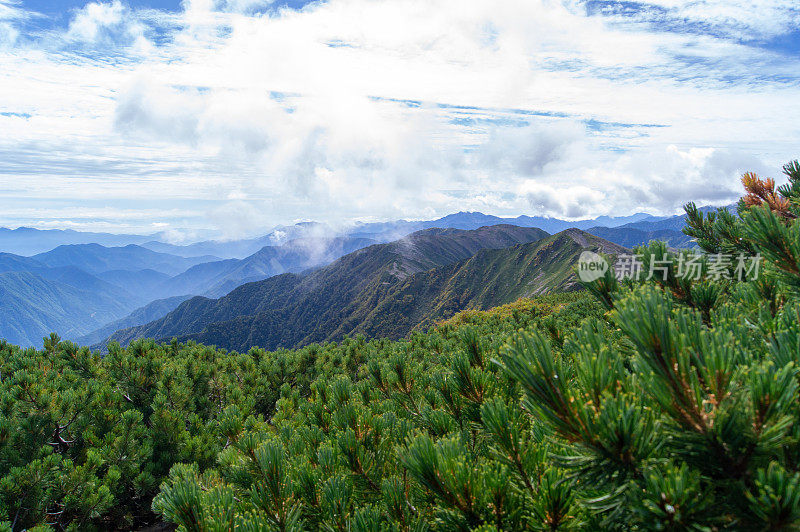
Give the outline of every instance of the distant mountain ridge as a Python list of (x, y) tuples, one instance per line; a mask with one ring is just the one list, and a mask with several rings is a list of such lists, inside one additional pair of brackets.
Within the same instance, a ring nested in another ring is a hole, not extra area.
[(161, 283), (160, 288), (162, 295), (190, 293), (212, 297), (220, 297), (242, 284), (289, 272), (296, 273), (328, 263), (355, 250), (368, 246), (377, 242), (364, 238), (339, 237), (335, 238), (304, 238), (293, 240), (279, 246), (265, 246), (253, 254), (243, 259), (228, 259), (198, 264)]
[(211, 255), (187, 257), (157, 252), (138, 245), (132, 244), (116, 247), (108, 247), (93, 243), (91, 244), (81, 244), (61, 245), (47, 252), (35, 255), (31, 258), (49, 267), (68, 266), (74, 266), (92, 274), (117, 270), (134, 271), (149, 269), (169, 275), (176, 275), (197, 264), (219, 260), (221, 258)]
[(26, 256), (30, 256), (50, 250), (61, 245), (74, 244), (89, 244), (93, 243), (105, 246), (122, 246), (130, 244), (141, 244), (157, 238), (158, 234), (148, 235), (138, 235), (84, 232), (67, 229), (48, 229), (44, 230), (27, 227), (21, 227), (14, 229), (0, 227), (0, 251)]
[(336, 234), (353, 238), (364, 238), (379, 242), (389, 242), (418, 231), (434, 228), (450, 228), (468, 230), (495, 225), (515, 225), (521, 227), (537, 227), (551, 234), (573, 227), (585, 230), (596, 226), (615, 227), (637, 222), (661, 220), (668, 217), (658, 217), (643, 213), (619, 217), (602, 216), (593, 219), (570, 221), (544, 216), (532, 216), (502, 217), (475, 212), (463, 211), (432, 220), (420, 221), (398, 220), (394, 221), (365, 223), (358, 223), (345, 229), (335, 229), (315, 222), (305, 222), (291, 226), (281, 226), (261, 237), (230, 241), (206, 241), (185, 245), (177, 245), (154, 241), (143, 243), (144, 247), (158, 251), (184, 256), (204, 254), (214, 254), (222, 256), (243, 258), (256, 252), (264, 246), (274, 246), (283, 241), (299, 238), (309, 234), (313, 236)]
[(192, 297), (185, 294), (185, 296), (175, 296), (168, 298), (153, 301), (142, 307), (136, 309), (126, 316), (103, 326), (85, 335), (76, 338), (74, 341), (80, 345), (92, 345), (102, 341), (112, 335), (115, 331), (126, 328), (135, 327), (144, 324), (161, 317), (173, 310), (181, 303)]
[(15, 271), (0, 273), (0, 337), (10, 342), (24, 346), (39, 345), (44, 337), (55, 331), (65, 338), (72, 339), (90, 332), (108, 321), (120, 318), (132, 310), (126, 302), (129, 298), (121, 289), (100, 281), (91, 285), (70, 284), (31, 273)]
[[(661, 239), (673, 248), (694, 247), (694, 242), (681, 231), (685, 224), (685, 216), (659, 217), (643, 213), (620, 217), (601, 217), (590, 220), (568, 221), (548, 217), (524, 216), (506, 218), (475, 212), (460, 212), (429, 221), (396, 221), (358, 224), (338, 233), (324, 224), (309, 222), (279, 227), (260, 237), (229, 242), (207, 241), (181, 247), (154, 239), (163, 235), (114, 235), (102, 233), (83, 233), (68, 230), (0, 229), (0, 247), (10, 242), (15, 246), (32, 249), (43, 243), (78, 242), (65, 244), (28, 256), (0, 252), (0, 273), (23, 272), (35, 275), (38, 284), (54, 298), (51, 305), (40, 305), (30, 287), (34, 281), (23, 282), (22, 277), (6, 278), (6, 288), (16, 308), (22, 308), (26, 297), (33, 297), (30, 317), (18, 322), (9, 313), (7, 322), (0, 321), (0, 337), (16, 334), (20, 344), (38, 343), (41, 332), (49, 327), (70, 339), (81, 337), (81, 342), (97, 342), (112, 331), (105, 327), (116, 321), (119, 328), (140, 327), (172, 310), (180, 302), (174, 298), (195, 294), (217, 299), (242, 285), (286, 273), (298, 273), (325, 265), (360, 248), (396, 240), (417, 231), (461, 230), (512, 225), (519, 228), (536, 228), (553, 233), (576, 227), (627, 248)], [(81, 312), (63, 313), (57, 309), (70, 307), (78, 289), (82, 294), (92, 318), (84, 324)], [(117, 305), (108, 306), (109, 296), (117, 298)], [(83, 242), (94, 237), (105, 245)], [(220, 258), (240, 255), (251, 252), (241, 258)], [(442, 264), (426, 264), (426, 270)], [(166, 306), (158, 301), (172, 301)]]
[(355, 251), (306, 275), (284, 274), (261, 281), (242, 285), (221, 299), (192, 298), (161, 319), (139, 327), (115, 333), (111, 338), (125, 344), (136, 338), (149, 337), (162, 338), (198, 332), (211, 323), (293, 305), (306, 315), (309, 323), (336, 319), (332, 316), (339, 313), (360, 293), (370, 286), (380, 287), (418, 272), (466, 259), (485, 247), (503, 248), (520, 243), (536, 241), (549, 235), (538, 228), (524, 228), (513, 226), (494, 226), (471, 231), (451, 229), (431, 229), (418, 232), (400, 240), (386, 244), (378, 244)]
[(500, 225), (467, 231), (452, 229), (432, 229), (419, 232), (393, 243), (373, 246), (355, 252), (304, 276), (288, 274), (244, 285), (220, 299), (192, 298), (163, 318), (141, 327), (118, 332), (110, 338), (124, 344), (141, 337), (168, 339), (172, 336), (243, 351), (255, 345), (270, 349), (334, 340), (360, 332), (373, 336), (399, 337), (467, 308), (486, 308), (552, 290), (571, 290), (577, 288), (572, 268), (583, 249), (591, 249), (614, 255), (627, 251), (622, 247), (574, 228), (549, 237), (539, 229)]
[[(0, 251), (29, 256), (48, 251), (60, 245), (95, 243), (110, 247), (136, 244), (154, 251), (186, 257), (212, 255), (222, 258), (244, 258), (255, 253), (265, 246), (278, 246), (293, 239), (343, 236), (366, 238), (382, 242), (391, 241), (416, 231), (436, 227), (460, 228), (468, 230), (490, 225), (509, 224), (527, 227), (538, 227), (551, 233), (573, 227), (585, 230), (595, 227), (618, 227), (633, 224), (656, 224), (651, 227), (638, 226), (634, 228), (649, 231), (664, 229), (680, 230), (682, 226), (682, 215), (672, 216), (659, 216), (643, 213), (617, 217), (611, 216), (601, 216), (596, 218), (570, 221), (547, 216), (531, 216), (503, 217), (474, 212), (457, 212), (437, 219), (417, 221), (401, 220), (381, 222), (361, 222), (339, 229), (315, 222), (302, 222), (288, 226), (279, 226), (266, 230), (262, 236), (230, 240), (207, 240), (186, 244), (175, 244), (168, 241), (163, 233), (139, 235), (82, 232), (71, 230), (42, 230), (24, 227), (14, 229), (0, 228)], [(702, 207), (706, 212), (716, 207)], [(728, 204), (727, 208), (736, 207)], [(660, 223), (667, 220), (672, 222)]]
[(585, 230), (589, 233), (628, 248), (646, 244), (654, 240), (664, 241), (669, 246), (673, 248), (684, 248), (693, 247), (694, 243), (692, 239), (681, 231), (668, 229), (644, 230), (626, 226), (619, 227), (595, 227)]

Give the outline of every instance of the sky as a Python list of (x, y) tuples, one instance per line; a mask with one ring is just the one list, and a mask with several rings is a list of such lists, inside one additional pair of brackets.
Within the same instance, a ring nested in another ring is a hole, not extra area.
[(0, 0), (0, 225), (121, 232), (163, 232), (176, 242), (207, 236), (234, 238), (263, 233), (272, 226), (310, 220), (336, 224), (397, 219), (430, 219), (457, 211), (478, 211), (502, 216), (543, 215), (572, 219), (637, 213), (674, 214), (688, 201), (722, 206), (740, 196), (739, 177), (745, 170), (779, 178), (781, 165), (800, 156), (800, 5), (794, 0), (652, 0), (648, 2), (597, 0), (333, 0), (313, 2), (270, 0)]

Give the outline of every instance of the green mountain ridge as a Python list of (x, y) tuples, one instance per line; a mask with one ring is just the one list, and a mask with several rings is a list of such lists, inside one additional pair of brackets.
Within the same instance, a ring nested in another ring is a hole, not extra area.
[(163, 295), (184, 294), (188, 293), (213, 297), (221, 297), (242, 284), (262, 280), (269, 277), (286, 273), (297, 273), (329, 263), (342, 256), (375, 243), (371, 239), (347, 237), (343, 238), (304, 238), (291, 241), (279, 246), (265, 246), (245, 259), (230, 259), (208, 262), (195, 265), (183, 272), (161, 283), (160, 290)]
[(289, 273), (241, 286), (217, 300), (199, 297), (187, 301), (163, 318), (140, 327), (116, 332), (110, 339), (125, 344), (138, 337), (166, 338), (201, 332), (208, 325), (286, 308), (296, 309), (293, 315), (298, 323), (319, 324), (323, 321), (341, 320), (343, 310), (355, 301), (365, 298), (360, 294), (385, 290), (392, 283), (417, 273), (465, 259), (486, 248), (504, 248), (520, 243), (533, 242), (548, 235), (540, 229), (501, 225), (469, 231), (450, 229), (431, 229), (418, 232), (395, 242), (370, 246), (351, 253), (330, 264), (303, 275)]
[(613, 255), (624, 253), (626, 249), (579, 230), (571, 229), (538, 241), (497, 249), (485, 249), (464, 260), (387, 281), (385, 272), (343, 305), (322, 307), (306, 302), (224, 322), (210, 323), (203, 332), (178, 337), (181, 342), (189, 340), (239, 351), (256, 346), (271, 349), (297, 347), (313, 343), (340, 340), (360, 333), (370, 337), (402, 338), (413, 330), (425, 328), (466, 309), (486, 309), (527, 297), (558, 291), (569, 291), (579, 288), (572, 269), (582, 251), (587, 249)]
[(411, 330), (426, 328), (463, 310), (485, 310), (518, 300), (556, 291), (565, 292), (580, 289), (572, 269), (582, 251), (588, 249), (610, 255), (625, 253), (626, 249), (575, 229), (570, 229), (539, 241), (498, 250), (484, 250), (461, 262), (416, 274), (397, 284), (357, 327), (350, 331), (337, 330), (334, 336), (362, 333), (368, 336), (385, 336), (395, 339), (405, 336)]
[(134, 310), (129, 314), (122, 318), (107, 324), (89, 333), (75, 339), (75, 342), (80, 345), (92, 345), (102, 341), (117, 330), (133, 327), (147, 323), (162, 316), (176, 308), (179, 304), (192, 297), (188, 295), (177, 296), (156, 300)]
[(165, 340), (174, 337), (242, 351), (254, 346), (272, 349), (334, 340), (360, 333), (373, 337), (399, 338), (416, 329), (423, 328), (465, 309), (486, 309), (518, 299), (554, 291), (569, 291), (577, 288), (572, 269), (582, 250), (589, 249), (613, 255), (626, 252), (625, 248), (576, 229), (567, 230), (552, 236), (544, 236), (544, 231), (508, 226), (494, 226), (471, 231), (434, 229), (416, 233), (406, 239), (357, 251), (305, 276), (289, 274), (242, 286), (221, 299), (192, 298), (163, 318), (140, 327), (119, 331), (109, 339), (125, 344), (136, 338), (149, 337)]

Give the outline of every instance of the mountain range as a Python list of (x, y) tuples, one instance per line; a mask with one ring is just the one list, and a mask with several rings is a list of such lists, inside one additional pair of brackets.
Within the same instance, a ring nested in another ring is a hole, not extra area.
[(618, 227), (634, 223), (655, 223), (670, 219), (674, 222), (658, 228), (679, 231), (683, 225), (683, 216), (658, 216), (642, 213), (619, 217), (602, 216), (597, 218), (582, 220), (565, 220), (544, 216), (499, 217), (478, 212), (459, 212), (436, 219), (425, 221), (413, 221), (403, 220), (369, 223), (358, 223), (342, 228), (336, 228), (313, 222), (303, 222), (289, 226), (279, 226), (265, 231), (262, 236), (236, 240), (207, 240), (184, 245), (171, 244), (162, 233), (139, 235), (83, 232), (71, 230), (43, 230), (26, 227), (14, 229), (0, 228), (0, 251), (27, 256), (45, 252), (61, 245), (94, 243), (109, 247), (117, 247), (135, 244), (159, 252), (186, 257), (209, 255), (225, 258), (244, 258), (256, 252), (265, 246), (278, 246), (291, 240), (308, 237), (330, 237), (334, 235), (366, 238), (382, 242), (391, 241), (416, 231), (436, 227), (474, 229), (488, 225), (507, 224), (529, 227), (538, 227), (550, 233), (558, 232), (571, 227), (587, 230), (593, 227)]
[(48, 267), (73, 266), (92, 274), (96, 274), (111, 271), (133, 271), (150, 270), (162, 273), (168, 276), (176, 275), (197, 264), (220, 260), (219, 257), (209, 255), (192, 257), (188, 258), (170, 254), (156, 252), (141, 246), (133, 244), (119, 247), (109, 247), (92, 243), (85, 244), (61, 245), (47, 252), (35, 255), (31, 258)]
[(110, 339), (126, 344), (135, 339), (149, 337), (164, 339), (174, 337), (244, 351), (255, 345), (270, 349), (334, 340), (357, 333), (395, 338), (466, 308), (486, 308), (552, 290), (570, 290), (576, 288), (572, 268), (582, 250), (591, 249), (613, 255), (625, 252), (624, 248), (577, 229), (570, 229), (552, 236), (539, 229), (504, 225), (496, 225), (468, 231), (455, 229), (427, 229), (391, 243), (374, 245), (354, 252), (305, 275), (286, 274), (241, 286), (219, 299), (196, 297), (183, 303), (164, 317), (142, 326), (117, 332)]
[(154, 240), (159, 235), (136, 235), (90, 232), (84, 232), (72, 230), (52, 229), (43, 230), (29, 227), (21, 227), (13, 229), (0, 227), (0, 251), (26, 256), (42, 253), (62, 245), (81, 244), (98, 244), (104, 246), (124, 246), (130, 244), (141, 244)]
[(74, 338), (88, 333), (112, 319), (118, 319), (130, 312), (131, 308), (126, 302), (131, 296), (123, 290), (99, 280), (89, 278), (87, 284), (59, 281), (58, 273), (64, 274), (62, 278), (71, 275), (69, 271), (54, 272), (50, 278), (23, 271), (0, 272), (0, 319), (2, 338), (17, 345), (28, 346), (40, 344), (42, 338), (51, 332), (57, 331), (66, 338)]
[(39, 344), (42, 337), (57, 330), (64, 338), (89, 343), (100, 341), (118, 329), (142, 324), (167, 313), (191, 295), (206, 294), (218, 297), (245, 282), (261, 279), (289, 271), (296, 272), (328, 263), (346, 253), (374, 242), (370, 240), (344, 237), (329, 239), (298, 239), (279, 246), (267, 246), (245, 259), (222, 259), (212, 256), (185, 257), (154, 251), (135, 244), (118, 247), (107, 247), (96, 244), (73, 244), (59, 246), (50, 251), (27, 257), (0, 252), (1, 293), (5, 298), (0, 310), (0, 337), (24, 346)]
[(291, 226), (279, 226), (264, 236), (256, 238), (231, 241), (206, 241), (185, 245), (177, 245), (154, 241), (144, 243), (143, 246), (154, 250), (187, 257), (205, 254), (210, 254), (225, 257), (245, 258), (266, 246), (273, 246), (278, 243), (300, 238), (334, 234), (354, 238), (362, 238), (378, 242), (389, 242), (418, 231), (433, 228), (451, 228), (467, 230), (477, 229), (481, 227), (504, 224), (522, 227), (535, 227), (552, 234), (570, 228), (577, 228), (585, 230), (596, 227), (618, 227), (639, 223), (655, 223), (663, 220), (675, 218), (680, 220), (671, 225), (678, 225), (677, 233), (681, 230), (683, 217), (658, 217), (643, 213), (620, 217), (603, 216), (592, 219), (572, 221), (540, 216), (499, 217), (478, 212), (458, 212), (434, 220), (422, 221), (397, 220), (388, 222), (358, 223), (348, 227), (338, 229), (318, 223), (305, 222)]
[[(543, 235), (575, 228), (628, 248), (656, 239), (665, 241), (672, 247), (689, 247), (695, 245), (681, 230), (685, 223), (685, 216), (659, 217), (642, 213), (623, 217), (602, 217), (590, 220), (572, 221), (532, 216), (505, 218), (474, 212), (460, 212), (431, 221), (400, 221), (358, 224), (337, 232), (326, 225), (310, 222), (278, 227), (258, 238), (229, 241), (205, 241), (180, 247), (160, 240), (162, 235), (122, 235), (22, 228), (14, 230), (0, 229), (0, 249), (38, 251), (29, 255), (0, 253), (0, 274), (5, 274), (0, 282), (6, 302), (0, 312), (0, 336), (25, 346), (38, 344), (41, 337), (54, 330), (66, 338), (88, 345), (96, 344), (119, 330), (141, 328), (190, 303), (191, 296), (203, 296), (207, 301), (223, 297), (238, 287), (284, 274), (298, 274), (274, 281), (278, 287), (295, 279), (319, 279), (316, 270), (358, 250), (392, 242), (414, 233), (417, 241), (428, 229), (472, 231), (484, 227), (536, 228)], [(162, 338), (202, 333), (202, 327), (153, 329), (150, 334)], [(413, 275), (461, 261), (473, 256), (471, 251), (469, 257), (456, 253), (448, 263), (438, 258)], [(202, 321), (204, 326), (252, 315), (249, 311)], [(359, 314), (350, 320), (363, 321), (362, 329), (371, 331), (368, 318)], [(319, 327), (329, 338), (340, 334), (327, 325)], [(465, 304), (481, 305), (485, 297), (465, 299)], [(292, 296), (294, 302), (305, 289), (297, 288)], [(280, 308), (274, 301), (264, 311)], [(289, 338), (291, 345), (305, 339)], [(127, 332), (116, 337), (128, 341)], [(445, 309), (447, 305), (436, 303), (433, 307)], [(54, 243), (59, 245), (44, 250), (40, 249)], [(330, 285), (328, 290), (339, 290), (338, 286)], [(360, 294), (349, 294), (357, 300)]]
[(245, 259), (227, 259), (199, 264), (164, 282), (159, 287), (162, 294), (178, 294), (189, 293), (214, 297), (220, 297), (240, 285), (249, 282), (288, 272), (298, 272), (331, 262), (337, 258), (376, 242), (372, 240), (358, 237), (314, 238), (297, 238), (279, 246), (265, 246)]

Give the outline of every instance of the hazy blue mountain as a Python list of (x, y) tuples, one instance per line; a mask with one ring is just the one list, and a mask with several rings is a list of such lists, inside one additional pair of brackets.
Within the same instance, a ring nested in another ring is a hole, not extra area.
[(289, 272), (298, 272), (326, 264), (348, 253), (375, 243), (375, 241), (362, 238), (304, 238), (291, 241), (281, 246), (266, 246), (245, 259), (230, 259), (199, 264), (161, 284), (161, 293), (166, 294), (178, 294), (189, 293), (214, 297), (220, 297), (242, 284)]
[(153, 301), (142, 307), (138, 308), (125, 317), (107, 324), (97, 329), (86, 335), (78, 337), (74, 341), (80, 345), (90, 346), (102, 341), (118, 330), (142, 325), (165, 315), (173, 310), (183, 302), (193, 296), (183, 295)]
[(120, 287), (131, 293), (136, 294), (147, 300), (157, 299), (161, 297), (163, 283), (171, 278), (169, 275), (152, 269), (145, 269), (143, 270), (113, 270), (97, 273), (97, 277), (109, 283)]
[(93, 274), (117, 270), (139, 271), (144, 270), (153, 270), (172, 276), (182, 272), (194, 265), (220, 259), (214, 256), (185, 257), (163, 253), (156, 252), (141, 246), (132, 244), (120, 247), (107, 247), (97, 244), (73, 244), (59, 246), (47, 252), (34, 255), (32, 258), (49, 267), (68, 266), (74, 266)]
[(535, 216), (501, 217), (475, 212), (458, 212), (434, 220), (420, 221), (399, 220), (386, 222), (360, 223), (343, 230), (330, 227), (317, 223), (305, 222), (290, 226), (277, 227), (262, 237), (228, 241), (217, 241), (211, 240), (185, 245), (177, 245), (156, 241), (144, 243), (143, 246), (152, 250), (187, 257), (197, 255), (210, 254), (225, 258), (244, 258), (267, 246), (272, 247), (291, 240), (305, 238), (319, 238), (324, 236), (337, 235), (353, 238), (365, 238), (379, 242), (390, 242), (417, 231), (432, 228), (451, 228), (470, 230), (492, 225), (507, 224), (523, 227), (538, 227), (552, 234), (573, 227), (585, 230), (597, 226), (614, 227), (633, 222), (662, 219), (645, 213), (638, 213), (630, 216), (616, 217), (603, 216), (592, 219), (573, 221), (560, 220), (556, 218)]
[[(4, 253), (0, 253), (0, 334), (0, 338), (17, 341), (26, 346), (39, 345), (42, 337), (52, 332), (58, 332), (63, 338), (73, 339), (111, 321), (118, 319), (137, 307), (149, 301), (150, 297), (129, 279), (113, 279), (114, 275), (109, 275), (103, 278), (104, 274), (93, 275), (73, 265), (50, 267), (33, 258)], [(155, 273), (162, 279), (167, 275)]]
[(328, 265), (303, 275), (289, 273), (242, 285), (220, 299), (197, 297), (190, 299), (162, 318), (142, 326), (116, 332), (111, 338), (125, 344), (136, 338), (147, 337), (162, 338), (200, 332), (210, 324), (268, 311), (277, 312), (283, 308), (292, 308), (290, 322), (298, 327), (297, 332), (287, 329), (281, 333), (289, 337), (309, 328), (330, 329), (340, 319), (349, 313), (347, 309), (354, 305), (370, 308), (378, 294), (393, 282), (417, 273), (465, 259), (484, 249), (498, 249), (539, 240), (548, 236), (546, 232), (536, 228), (523, 228), (507, 224), (467, 231), (454, 229), (429, 229), (415, 233), (395, 242), (373, 245), (350, 253)]
[(694, 247), (694, 243), (692, 239), (679, 230), (666, 229), (648, 230), (636, 229), (629, 224), (621, 227), (596, 227), (585, 230), (589, 233), (625, 247), (630, 248), (641, 245), (645, 245), (654, 240), (658, 240), (666, 242), (670, 247), (677, 248), (689, 248)]
[(569, 228), (586, 229), (597, 226), (614, 227), (644, 220), (659, 219), (644, 213), (638, 213), (630, 216), (620, 217), (612, 217), (604, 216), (593, 219), (570, 221), (561, 220), (556, 218), (523, 215), (513, 218), (504, 218), (483, 214), (479, 212), (459, 212), (439, 219), (422, 223), (427, 227), (452, 227), (462, 229), (473, 229), (489, 225), (508, 224), (524, 227), (537, 227), (551, 233), (559, 232)]
[[(42, 338), (52, 332), (56, 332), (66, 339), (74, 339), (91, 331), (110, 321), (118, 319), (128, 314), (132, 308), (126, 303), (130, 296), (118, 288), (98, 280), (83, 288), (53, 279), (48, 279), (30, 272), (6, 272), (0, 274), (0, 338), (24, 346), (41, 345)], [(69, 274), (64, 270), (63, 275)]]
[[(685, 225), (686, 214), (679, 215), (663, 218), (645, 219), (634, 222), (624, 224), (619, 227), (649, 232), (661, 231), (665, 230), (670, 231), (681, 231)], [(699, 210), (706, 213), (716, 211), (718, 207), (709, 206), (704, 207), (700, 207)], [(736, 203), (722, 207), (728, 210), (735, 213), (737, 208)]]
[[(170, 244), (161, 233), (146, 235), (122, 235), (103, 233), (80, 232), (71, 230), (40, 230), (29, 228), (9, 229), (0, 227), (0, 251), (30, 256), (50, 250), (60, 245), (94, 243), (109, 247), (115, 247), (137, 244), (154, 251), (186, 257), (210, 255), (222, 258), (246, 258), (266, 246), (276, 246), (291, 240), (308, 237), (322, 237), (334, 235), (365, 238), (385, 242), (391, 241), (416, 231), (434, 227), (473, 229), (487, 225), (510, 224), (528, 227), (538, 227), (552, 233), (572, 227), (586, 230), (595, 227), (615, 227), (630, 223), (650, 222), (657, 223), (672, 217), (660, 217), (639, 213), (629, 216), (616, 217), (602, 216), (597, 218), (574, 221), (567, 221), (551, 217), (537, 216), (500, 217), (474, 212), (458, 212), (435, 220), (419, 221), (401, 220), (371, 223), (359, 223), (343, 231), (313, 222), (304, 222), (290, 226), (281, 226), (265, 231), (264, 235), (252, 238), (232, 240), (210, 240), (182, 245)], [(636, 227), (641, 230), (680, 229), (673, 220), (660, 225)]]
[(125, 288), (103, 280), (74, 266), (63, 266), (61, 267), (49, 268), (45, 267), (32, 269), (28, 272), (47, 280), (85, 290), (91, 290), (100, 293), (112, 293), (119, 298), (121, 303), (131, 309), (135, 308), (148, 301), (148, 295), (138, 294)]
[[(140, 303), (147, 299), (147, 295), (137, 292), (134, 285), (113, 281), (114, 275), (108, 275), (109, 279), (101, 278), (104, 274), (93, 275), (75, 266), (71, 265), (50, 267), (33, 258), (20, 256), (7, 253), (0, 253), (0, 273), (7, 272), (24, 272), (31, 273), (45, 279), (83, 289), (92, 289), (100, 291), (107, 290), (114, 284), (117, 288), (117, 294), (124, 297), (128, 300)], [(163, 274), (157, 274), (162, 277), (168, 277)]]
[(227, 241), (216, 241), (212, 240), (182, 245), (156, 241), (149, 241), (141, 245), (153, 251), (187, 257), (202, 255), (214, 255), (220, 258), (245, 258), (265, 246), (277, 244), (275, 238), (270, 234), (256, 238)]
[(337, 233), (330, 228), (321, 224), (313, 222), (303, 222), (290, 226), (278, 226), (265, 235), (253, 238), (233, 240), (209, 240), (183, 245), (179, 245), (155, 241), (145, 242), (143, 246), (152, 250), (187, 257), (211, 254), (223, 258), (234, 258), (243, 259), (252, 255), (265, 247), (276, 247), (293, 240), (305, 238), (333, 238)]
[(561, 220), (556, 218), (535, 216), (501, 217), (475, 212), (458, 212), (438, 219), (427, 221), (411, 221), (401, 220), (393, 222), (358, 224), (347, 233), (353, 236), (359, 236), (388, 241), (396, 239), (419, 230), (431, 228), (453, 228), (465, 230), (470, 230), (492, 225), (507, 224), (523, 227), (536, 227), (551, 233), (559, 232), (572, 227), (583, 229), (599, 226), (610, 227), (616, 227), (628, 223), (646, 220), (656, 220), (661, 219), (644, 213), (638, 213), (630, 216), (618, 217), (602, 216), (598, 218), (574, 221)]
[(619, 227), (623, 229), (631, 229), (648, 232), (653, 231), (681, 231), (685, 225), (686, 215), (679, 215), (660, 220), (647, 220), (626, 224)]
[[(156, 252), (137, 245), (106, 247), (96, 244), (65, 245), (31, 257), (0, 253), (0, 272), (21, 274), (5, 278), (5, 297), (0, 305), (5, 313), (0, 326), (0, 336), (25, 345), (38, 344), (42, 335), (56, 332), (69, 339), (88, 334), (113, 321), (123, 320), (91, 337), (91, 341), (100, 341), (118, 329), (140, 325), (166, 314), (191, 294), (223, 295), (242, 283), (257, 280), (288, 271), (300, 271), (325, 264), (349, 252), (374, 242), (356, 238), (312, 239), (306, 238), (275, 247), (266, 247), (244, 260), (235, 260), (202, 262), (216, 257), (186, 257)], [(82, 298), (86, 301), (86, 313), (75, 310)], [(198, 266), (186, 275), (181, 275), (190, 266)]]
[(122, 246), (130, 244), (140, 244), (154, 239), (156, 235), (131, 235), (73, 231), (75, 230), (42, 230), (25, 227), (21, 227), (16, 229), (0, 228), (0, 251), (26, 256), (30, 256), (50, 250), (60, 245), (97, 243), (106, 246)]
[(0, 253), (0, 273), (12, 271), (29, 271), (30, 269), (46, 267), (41, 263), (34, 259), (10, 253)]

